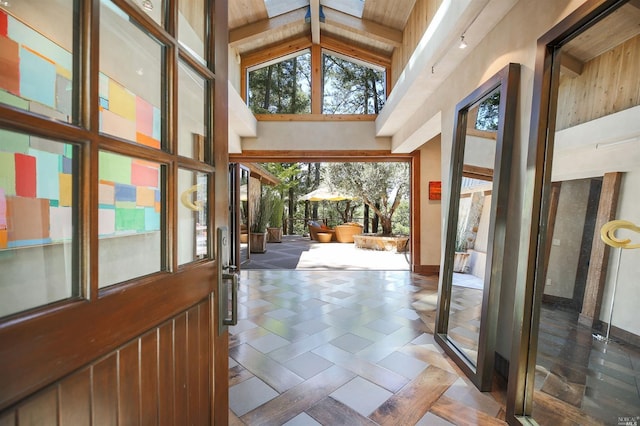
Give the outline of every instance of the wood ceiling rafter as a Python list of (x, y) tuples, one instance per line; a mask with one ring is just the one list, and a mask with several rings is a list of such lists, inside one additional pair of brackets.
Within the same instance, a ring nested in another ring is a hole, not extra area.
[(242, 55), (242, 62), (241, 66), (243, 69), (267, 62), (302, 50), (310, 48), (312, 44), (310, 36), (304, 36), (291, 39), (270, 47), (266, 47), (259, 50)]
[(325, 21), (323, 25), (329, 30), (334, 27), (390, 45), (394, 47), (399, 47), (402, 45), (403, 37), (402, 31), (376, 23), (366, 19), (357, 18), (342, 12), (329, 8), (323, 8), (325, 16)]
[[(243, 69), (273, 60), (311, 47), (312, 43), (310, 36), (306, 36), (284, 41), (280, 44), (242, 55), (242, 67)], [(366, 62), (386, 68), (390, 68), (391, 64), (391, 58), (384, 55), (375, 53), (342, 41), (336, 38), (324, 35), (322, 38), (322, 48)]]
[[(238, 47), (280, 33), (299, 28), (301, 33), (308, 32), (312, 25), (305, 23), (306, 8), (302, 8), (268, 19), (264, 19), (231, 30), (229, 34), (229, 43), (231, 47)], [(319, 23), (320, 28), (324, 28), (328, 31), (335, 29), (346, 31), (360, 37), (365, 37), (395, 48), (402, 45), (403, 36), (401, 31), (369, 20), (357, 18), (336, 10), (323, 6), (323, 12), (325, 16), (325, 23)]]
[(305, 7), (283, 14), (270, 19), (264, 19), (233, 29), (229, 33), (229, 46), (236, 47), (240, 45), (258, 40), (266, 36), (271, 33), (281, 32), (290, 28), (294, 28), (303, 25), (308, 26), (304, 21), (306, 11)]
[(322, 47), (329, 50), (357, 59), (373, 64), (381, 66), (386, 68), (390, 68), (391, 64), (391, 57), (386, 55), (373, 52), (343, 41), (328, 35), (324, 35), (322, 38)]

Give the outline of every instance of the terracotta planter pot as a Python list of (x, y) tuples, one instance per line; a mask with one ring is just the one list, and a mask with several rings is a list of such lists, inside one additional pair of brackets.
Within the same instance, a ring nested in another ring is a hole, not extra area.
[(345, 224), (341, 225), (338, 225), (334, 227), (335, 232), (337, 241), (343, 243), (353, 243), (354, 239), (353, 236), (357, 234), (361, 234), (363, 228), (361, 225), (353, 224)]
[(326, 233), (320, 232), (316, 234), (317, 236), (318, 241), (321, 243), (329, 243), (332, 239), (332, 234), (330, 233)]
[(281, 243), (282, 241), (282, 237), (283, 231), (281, 227), (268, 227), (267, 230), (267, 242), (270, 243)]
[(250, 253), (266, 253), (267, 233), (265, 232), (263, 233), (250, 233)]

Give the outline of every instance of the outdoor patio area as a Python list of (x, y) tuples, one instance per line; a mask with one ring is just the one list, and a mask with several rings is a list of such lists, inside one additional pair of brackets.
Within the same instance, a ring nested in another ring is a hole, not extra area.
[(335, 242), (325, 243), (310, 240), (309, 236), (290, 235), (282, 237), (282, 243), (268, 243), (266, 253), (251, 253), (249, 261), (242, 264), (240, 269), (249, 270), (263, 269), (290, 270), (381, 270), (409, 270), (410, 253), (399, 253), (356, 248), (353, 243), (339, 243)]

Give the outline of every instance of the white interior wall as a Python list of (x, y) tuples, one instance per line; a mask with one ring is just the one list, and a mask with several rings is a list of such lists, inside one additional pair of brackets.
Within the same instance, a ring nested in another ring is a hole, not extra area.
[(240, 62), (240, 58), (235, 48), (229, 47), (228, 52), (228, 78), (230, 85), (234, 88), (237, 93), (241, 93), (241, 81)]
[(259, 121), (257, 125), (257, 137), (243, 138), (242, 145), (242, 150), (276, 150), (299, 151), (328, 150), (391, 150), (391, 137), (375, 137), (375, 123), (370, 121), (319, 122), (309, 121), (288, 121), (284, 122), (268, 121)]
[(430, 181), (443, 181), (441, 170), (440, 156), (441, 144), (440, 135), (437, 135), (426, 143), (420, 150), (420, 167), (421, 171), (420, 180), (421, 195), (420, 218), (420, 239), (421, 255), (417, 262), (420, 265), (439, 265), (441, 249), (440, 246), (442, 227), (441, 207), (442, 200), (428, 200), (428, 187)]
[[(640, 300), (640, 286), (637, 279), (640, 275), (640, 249), (624, 249), (621, 254), (618, 249), (611, 249), (610, 254), (607, 281), (603, 298), (600, 320), (608, 323), (612, 298), (616, 281), (617, 287), (615, 293), (612, 325), (640, 336), (640, 312), (638, 308), (638, 300)], [(621, 191), (616, 219), (628, 220), (640, 227), (640, 202), (638, 196), (640, 192), (640, 163), (635, 170), (625, 173), (621, 186)], [(615, 233), (618, 238), (629, 238), (635, 244), (640, 243), (640, 234), (625, 230), (621, 230)], [(620, 254), (620, 266), (616, 280), (616, 266)]]
[(466, 164), (478, 167), (493, 169), (495, 161), (496, 141), (492, 139), (484, 138), (476, 136), (467, 135), (465, 139), (465, 143), (464, 164)]

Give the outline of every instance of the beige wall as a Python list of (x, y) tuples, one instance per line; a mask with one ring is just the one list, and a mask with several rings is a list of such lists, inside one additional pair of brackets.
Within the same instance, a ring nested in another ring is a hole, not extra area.
[(441, 211), (442, 207), (442, 200), (428, 200), (428, 185), (430, 181), (443, 181), (440, 158), (441, 154), (441, 141), (440, 134), (429, 141), (420, 148), (420, 162), (421, 174), (420, 178), (421, 198), (420, 236), (421, 254), (420, 259), (416, 259), (419, 265), (439, 265), (441, 260), (441, 251), (440, 246), (442, 227)]
[(291, 122), (259, 121), (257, 127), (257, 138), (242, 138), (242, 150), (285, 150), (289, 151), (306, 150), (391, 150), (391, 137), (375, 137), (375, 125), (374, 121), (358, 122), (311, 122), (297, 121)]

